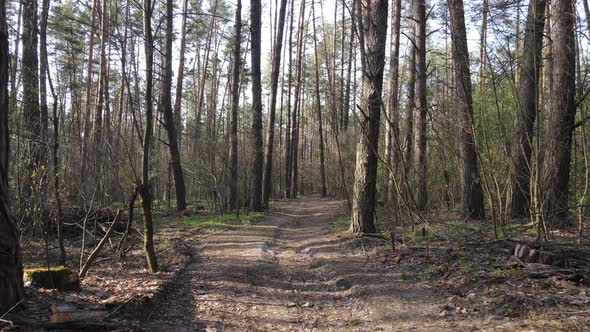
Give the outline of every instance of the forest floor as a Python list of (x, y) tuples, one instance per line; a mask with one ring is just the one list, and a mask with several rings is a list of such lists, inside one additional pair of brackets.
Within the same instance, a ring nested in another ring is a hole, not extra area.
[[(428, 232), (438, 235), (421, 240), (419, 231), (407, 229), (393, 251), (389, 240), (377, 237), (354, 237), (343, 231), (347, 219), (345, 202), (309, 196), (291, 200), (276, 200), (264, 216), (239, 224), (215, 224), (204, 227), (189, 226), (172, 217), (160, 223), (158, 237), (166, 246), (158, 250), (164, 271), (153, 277), (131, 262), (141, 262), (141, 247), (131, 251), (127, 263), (101, 262), (82, 283), (84, 292), (66, 293), (45, 292), (42, 296), (29, 289), (29, 311), (34, 302), (74, 302), (87, 311), (92, 302), (110, 316), (103, 320), (105, 329), (125, 329), (152, 331), (557, 331), (587, 331), (590, 327), (590, 290), (581, 278), (557, 274), (540, 278), (531, 278), (529, 265), (509, 259), (515, 243), (507, 240), (495, 240), (475, 225), (453, 221), (440, 228), (430, 227)], [(149, 290), (158, 295), (138, 302)]]

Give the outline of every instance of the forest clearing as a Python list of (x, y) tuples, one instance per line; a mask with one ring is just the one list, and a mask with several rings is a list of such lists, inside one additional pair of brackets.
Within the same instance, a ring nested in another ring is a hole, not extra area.
[(590, 77), (590, 7), (587, 0), (120, 0), (0, 0), (0, 331), (590, 331), (590, 158), (588, 147)]

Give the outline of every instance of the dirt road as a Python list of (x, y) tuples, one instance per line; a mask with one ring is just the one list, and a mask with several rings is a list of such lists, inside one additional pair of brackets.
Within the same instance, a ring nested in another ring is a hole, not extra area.
[(514, 330), (513, 324), (502, 326), (502, 321), (480, 320), (449, 320), (439, 316), (440, 308), (446, 297), (440, 295), (425, 282), (418, 282), (404, 275), (401, 267), (387, 267), (371, 258), (369, 241), (326, 231), (337, 218), (345, 213), (345, 202), (311, 196), (297, 199), (274, 202), (266, 216), (249, 225), (213, 231), (202, 237), (194, 245), (195, 259), (179, 279), (178, 285), (168, 297), (168, 302), (151, 315), (147, 324), (149, 330), (184, 331), (428, 331)]

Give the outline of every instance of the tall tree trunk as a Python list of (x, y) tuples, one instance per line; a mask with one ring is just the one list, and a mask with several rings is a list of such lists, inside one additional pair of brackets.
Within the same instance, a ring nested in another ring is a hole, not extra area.
[(479, 62), (480, 60), (479, 69), (479, 83), (481, 88), (483, 88), (485, 81), (485, 77), (484, 73), (486, 66), (486, 51), (487, 43), (488, 27), (489, 5), (489, 0), (483, 0), (482, 17), (482, 22), (480, 38), (480, 47)]
[(407, 84), (407, 92), (406, 119), (405, 156), (404, 155), (405, 163), (405, 167), (403, 176), (407, 178), (411, 178), (411, 174), (413, 167), (414, 137), (414, 116), (413, 111), (415, 107), (416, 64), (416, 49), (414, 46), (410, 46), (410, 53), (408, 57), (408, 66), (409, 76)]
[(427, 108), (426, 63), (426, 27), (425, 0), (415, 0), (414, 5), (414, 18), (416, 21), (416, 34), (415, 38), (416, 48), (416, 68), (417, 72), (416, 89), (415, 126), (415, 151), (416, 191), (416, 206), (419, 211), (425, 211), (427, 206), (428, 199), (427, 188)]
[(17, 85), (18, 61), (19, 49), (21, 37), (21, 22), (22, 16), (23, 2), (19, 0), (19, 5), (18, 9), (17, 18), (16, 34), (14, 44), (15, 42), (15, 49), (12, 55), (10, 70), (11, 68), (10, 77), (10, 113), (17, 113)]
[(590, 8), (588, 4), (588, 0), (582, 0), (583, 5), (586, 18), (587, 24), (588, 33), (590, 34)]
[(40, 118), (41, 126), (40, 139), (43, 146), (40, 152), (41, 164), (47, 167), (47, 157), (46, 146), (48, 142), (48, 115), (47, 92), (47, 63), (42, 60), (47, 58), (47, 27), (49, 11), (49, 0), (42, 0), (40, 21), (39, 24), (39, 55), (40, 59), (39, 66), (39, 76)]
[(185, 60), (186, 38), (186, 29), (188, 12), (188, 0), (183, 0), (182, 13), (182, 19), (180, 37), (180, 43), (176, 89), (175, 99), (173, 112), (174, 112), (175, 127), (177, 131), (178, 148), (180, 151), (182, 127), (182, 100), (183, 92), (184, 70)]
[[(355, 30), (354, 15), (352, 15), (351, 22), (349, 42), (348, 58), (347, 65), (347, 75), (346, 80), (345, 99), (344, 103), (343, 124), (343, 128), (346, 132), (348, 130), (349, 122), (350, 105), (351, 89), (351, 80), (352, 72), (353, 56), (356, 60), (356, 55), (354, 49), (355, 35)], [(354, 7), (354, 1), (358, 0), (353, 0), (353, 9)]]
[(208, 68), (210, 55), (211, 51), (212, 37), (216, 28), (217, 14), (218, 4), (219, 0), (214, 0), (211, 20), (207, 37), (207, 43), (206, 47), (202, 73), (199, 84), (197, 100), (195, 112), (195, 123), (193, 149), (193, 158), (198, 157), (198, 150), (199, 146), (201, 121), (205, 90), (205, 85), (208, 79)]
[(562, 226), (569, 223), (568, 198), (568, 191), (571, 155), (572, 135), (576, 110), (575, 99), (575, 57), (576, 51), (575, 47), (574, 28), (575, 17), (572, 0), (552, 0), (552, 13), (553, 69), (552, 76), (553, 86), (551, 92), (549, 122), (544, 150), (542, 176), (540, 185), (541, 189), (543, 213), (546, 222), (555, 227)]
[(23, 19), (23, 30), (22, 39), (23, 47), (21, 65), (21, 78), (23, 85), (22, 107), (25, 126), (25, 135), (28, 139), (26, 150), (28, 151), (25, 181), (23, 194), (26, 198), (30, 197), (34, 179), (35, 169), (40, 166), (41, 159), (40, 155), (43, 148), (40, 144), (41, 138), (41, 122), (39, 102), (38, 57), (37, 49), (38, 45), (37, 0), (24, 0)]
[[(325, 171), (324, 148), (323, 128), (322, 121), (321, 101), (320, 90), (319, 58), (318, 54), (317, 41), (315, 37), (314, 40), (315, 74), (315, 97), (316, 110), (318, 121), (318, 131), (320, 167), (320, 173), (321, 197), (326, 197), (326, 180)], [(315, 18), (315, 6), (316, 5), (312, 4), (313, 12), (312, 21), (313, 19), (313, 32), (317, 37)]]
[(268, 124), (266, 152), (264, 167), (262, 194), (263, 207), (267, 208), (272, 191), (272, 170), (274, 143), (274, 127), (276, 111), (278, 83), (281, 65), (281, 55), (283, 44), (283, 37), (287, 4), (287, 0), (281, 0), (281, 3), (279, 13), (279, 20), (277, 29), (276, 40), (274, 43), (271, 78), (271, 96), (269, 117)]
[(148, 269), (153, 273), (158, 272), (158, 266), (157, 259), (154, 248), (153, 236), (152, 203), (152, 186), (149, 175), (150, 160), (149, 156), (151, 148), (151, 141), (153, 133), (153, 104), (152, 100), (153, 88), (153, 64), (154, 56), (153, 51), (154, 47), (152, 29), (151, 25), (152, 21), (152, 4), (151, 0), (143, 0), (143, 16), (144, 34), (145, 40), (144, 44), (145, 54), (145, 71), (146, 76), (145, 81), (145, 112), (146, 120), (143, 146), (142, 169), (142, 181), (139, 190), (142, 199), (142, 203), (144, 227), (144, 248), (148, 265)]
[(239, 96), (241, 57), (241, 0), (237, 0), (235, 16), (234, 31), (233, 50), (232, 61), (233, 59), (231, 90), (231, 103), (230, 130), (229, 134), (230, 140), (229, 163), (228, 196), (228, 206), (231, 210), (238, 208), (238, 193), (237, 189), (238, 177), (238, 138), (237, 134), (238, 126)]
[(382, 104), (383, 70), (385, 63), (385, 50), (387, 26), (388, 0), (362, 0), (362, 14), (360, 0), (357, 4), (357, 21), (359, 41), (361, 48), (362, 78), (362, 92), (361, 121), (360, 126), (361, 132), (356, 154), (356, 163), (352, 209), (351, 232), (358, 234), (367, 233), (376, 233), (376, 228), (374, 222), (377, 170), (380, 115)]
[(94, 177), (96, 182), (99, 183), (101, 176), (102, 169), (101, 165), (104, 157), (103, 141), (103, 110), (105, 103), (105, 94), (107, 93), (108, 81), (107, 51), (108, 31), (107, 27), (109, 23), (108, 12), (108, 0), (102, 0), (102, 8), (100, 12), (100, 24), (101, 28), (100, 35), (100, 62), (99, 66), (100, 70), (99, 78), (99, 82), (97, 90), (97, 102), (95, 110), (93, 128), (93, 157)]
[(164, 125), (166, 129), (168, 138), (168, 146), (170, 157), (170, 167), (174, 178), (176, 199), (176, 211), (182, 211), (186, 209), (186, 192), (183, 172), (178, 144), (176, 122), (174, 116), (171, 97), (172, 81), (172, 54), (173, 32), (173, 4), (172, 0), (166, 0), (166, 48), (163, 83), (162, 90), (162, 99), (164, 114)]
[(528, 215), (531, 200), (530, 181), (533, 162), (531, 158), (534, 129), (538, 108), (539, 77), (542, 60), (542, 47), (546, 0), (532, 0), (529, 4), (523, 47), (523, 52), (521, 62), (517, 109), (518, 107), (516, 135), (517, 144), (513, 146), (512, 157), (513, 169), (511, 183), (512, 188), (511, 207), (511, 213), (513, 217), (524, 217)]
[(459, 98), (459, 109), (461, 116), (462, 165), (461, 166), (463, 214), (467, 218), (482, 219), (485, 217), (484, 201), (478, 166), (478, 159), (475, 138), (475, 124), (473, 112), (472, 97), (472, 89), (469, 56), (464, 16), (463, 0), (448, 0), (451, 25), (452, 49), (457, 94)]
[(397, 172), (401, 158), (400, 153), (401, 150), (399, 120), (400, 122), (398, 93), (399, 85), (399, 68), (400, 28), (401, 6), (401, 0), (394, 0), (392, 4), (391, 15), (391, 37), (389, 67), (390, 74), (388, 86), (388, 95), (387, 110), (388, 118), (386, 122), (386, 133), (385, 160), (387, 164), (386, 172), (387, 176), (384, 182), (384, 188), (383, 192), (386, 202), (391, 202), (394, 198), (395, 194), (393, 189)]
[[(91, 127), (92, 125), (90, 119), (91, 112), (92, 84), (94, 61), (94, 48), (96, 28), (96, 18), (98, 10), (98, 0), (93, 0), (91, 14), (91, 23), (89, 39), (86, 88), (86, 100), (83, 127), (81, 154), (80, 181), (81, 184), (86, 183), (86, 176), (87, 158), (89, 142), (89, 138), (91, 134)], [(83, 186), (81, 189), (84, 190)]]
[(292, 126), (291, 121), (291, 101), (292, 79), (292, 73), (293, 63), (292, 50), (293, 44), (292, 44), (294, 24), (294, 0), (291, 1), (290, 16), (289, 41), (288, 51), (289, 55), (288, 75), (288, 86), (287, 109), (286, 119), (287, 118), (285, 133), (285, 198), (291, 198), (291, 155), (292, 155), (291, 130)]
[[(46, 33), (50, 4), (50, 0), (43, 0), (42, 5), (41, 21), (40, 26), (40, 36), (41, 40), (40, 47), (40, 75), (43, 85), (46, 78), (49, 83), (53, 101), (53, 110), (52, 114), (53, 120), (53, 137), (52, 152), (53, 170), (55, 209), (55, 220), (57, 228), (58, 246), (60, 251), (59, 262), (60, 265), (66, 265), (66, 254), (63, 235), (63, 224), (61, 219), (62, 211), (60, 192), (60, 185), (59, 170), (60, 166), (59, 155), (59, 127), (58, 104), (58, 97), (55, 91), (51, 77), (51, 73), (49, 70), (49, 66), (46, 37)], [(40, 99), (47, 109), (47, 92), (45, 86), (45, 96)], [(46, 138), (48, 144), (48, 132)]]
[(304, 1), (302, 0), (299, 15), (299, 22), (297, 42), (297, 54), (296, 58), (297, 62), (296, 69), (296, 77), (294, 109), (292, 113), (291, 126), (291, 171), (289, 180), (290, 182), (291, 193), (290, 194), (291, 198), (296, 198), (298, 191), (298, 166), (299, 120), (299, 114), (301, 113), (302, 101), (301, 96), (302, 92), (304, 52), (305, 42), (305, 10), (306, 6)]
[[(23, 272), (18, 230), (13, 216), (9, 208), (8, 177), (9, 179), (9, 131), (8, 123), (9, 113), (9, 98), (8, 94), (9, 48), (6, 9), (6, 0), (0, 0), (0, 244), (0, 298), (0, 312), (4, 313), (24, 297)], [(31, 14), (29, 6), (34, 6), (34, 1), (25, 2), (25, 13)], [(30, 35), (25, 37), (30, 44)], [(32, 19), (29, 15), (26, 20)]]
[(251, 134), (252, 138), (252, 144), (254, 151), (254, 157), (252, 165), (251, 194), (250, 209), (253, 211), (262, 211), (263, 207), (262, 194), (262, 185), (264, 156), (262, 132), (262, 101), (261, 70), (260, 66), (261, 58), (261, 0), (251, 0), (250, 3), (251, 60), (252, 72), (252, 93), (253, 97), (252, 104), (253, 109)]

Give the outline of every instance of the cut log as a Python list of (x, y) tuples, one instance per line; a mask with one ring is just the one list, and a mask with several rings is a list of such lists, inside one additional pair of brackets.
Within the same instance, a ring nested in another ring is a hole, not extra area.
[(554, 266), (559, 267), (569, 267), (570, 265), (568, 252), (561, 250), (549, 251), (538, 248), (534, 248), (530, 246), (523, 244), (517, 244), (512, 254), (517, 258), (526, 263), (535, 263)]

